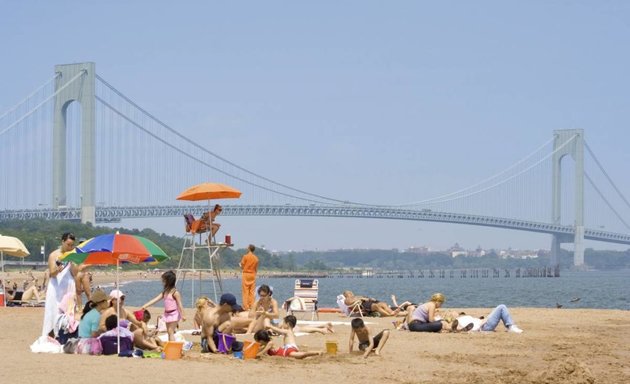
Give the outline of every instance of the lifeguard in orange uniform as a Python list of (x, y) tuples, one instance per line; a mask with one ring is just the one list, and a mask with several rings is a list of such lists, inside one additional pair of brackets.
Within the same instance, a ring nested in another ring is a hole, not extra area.
[(242, 305), (245, 310), (249, 310), (254, 303), (255, 299), (255, 293), (256, 277), (259, 259), (253, 252), (255, 251), (255, 246), (250, 244), (248, 247), (249, 252), (243, 256), (239, 264), (239, 265), (242, 270)]

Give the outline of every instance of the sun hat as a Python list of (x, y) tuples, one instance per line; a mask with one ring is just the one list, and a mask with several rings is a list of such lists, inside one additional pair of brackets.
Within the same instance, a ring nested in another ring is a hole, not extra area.
[(91, 297), (91, 301), (96, 304), (103, 302), (108, 300), (108, 297), (104, 291), (100, 290), (96, 290), (92, 293)]
[(117, 289), (115, 289), (111, 291), (109, 295), (110, 299), (119, 299), (125, 296), (123, 292)]

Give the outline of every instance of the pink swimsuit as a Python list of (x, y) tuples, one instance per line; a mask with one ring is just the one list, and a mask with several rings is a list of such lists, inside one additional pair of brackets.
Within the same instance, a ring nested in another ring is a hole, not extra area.
[(178, 309), (177, 303), (174, 298), (172, 293), (167, 294), (169, 295), (164, 296), (164, 312), (163, 319), (166, 323), (175, 322), (179, 321), (181, 319), (181, 315)]

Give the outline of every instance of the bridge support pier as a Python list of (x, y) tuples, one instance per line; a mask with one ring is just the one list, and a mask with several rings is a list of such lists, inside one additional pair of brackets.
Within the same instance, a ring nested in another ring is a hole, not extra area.
[[(55, 83), (55, 92), (64, 86), (66, 87), (55, 96), (54, 111), (53, 144), (53, 173), (52, 177), (53, 189), (53, 196), (52, 203), (54, 208), (67, 205), (67, 151), (67, 129), (66, 124), (68, 107), (73, 101), (77, 101), (81, 107), (81, 148), (76, 150), (81, 150), (80, 179), (80, 191), (81, 219), (82, 223), (95, 223), (95, 142), (96, 138), (95, 125), (95, 63), (77, 63), (55, 66), (55, 72), (60, 74)], [(82, 73), (81, 77), (67, 85), (73, 78)]]
[[(573, 129), (569, 130), (558, 130), (554, 131), (554, 149), (552, 167), (552, 224), (561, 224), (561, 164), (564, 156), (569, 155), (573, 158), (575, 165), (574, 196), (574, 212), (575, 216), (574, 221), (575, 235), (573, 240), (574, 246), (574, 267), (582, 267), (584, 264), (584, 132), (580, 129)], [(563, 239), (555, 235), (552, 237), (551, 254), (551, 263), (553, 267), (557, 264), (560, 250), (560, 244)]]

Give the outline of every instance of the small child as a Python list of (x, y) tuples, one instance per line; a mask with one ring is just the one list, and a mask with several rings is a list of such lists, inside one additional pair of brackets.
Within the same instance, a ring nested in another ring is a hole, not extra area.
[(133, 332), (134, 336), (134, 346), (141, 349), (146, 350), (161, 351), (161, 348), (163, 345), (162, 341), (156, 336), (157, 329), (153, 330), (148, 330), (148, 324), (151, 319), (151, 315), (149, 311), (145, 309), (143, 312), (141, 317), (137, 315), (136, 319), (140, 321), (141, 327), (137, 327)]
[[(279, 328), (271, 325), (267, 326), (267, 328), (279, 334), (283, 335), (283, 346), (279, 348), (275, 349), (272, 348), (271, 341), (264, 341), (264, 337), (260, 332), (260, 331), (255, 334), (255, 340), (260, 342), (263, 344), (263, 350), (269, 355), (273, 356), (290, 357), (298, 359), (303, 359), (312, 356), (319, 356), (323, 355), (323, 351), (314, 351), (300, 352), (297, 346), (293, 329), (297, 322), (296, 316), (289, 315), (284, 318)], [(256, 334), (259, 334), (259, 339), (256, 339)], [(268, 333), (267, 334), (267, 338), (269, 338)]]
[(389, 337), (389, 331), (385, 329), (372, 338), (369, 330), (365, 325), (362, 319), (356, 318), (351, 321), (351, 331), (349, 341), (349, 352), (352, 354), (355, 334), (359, 342), (359, 350), (364, 352), (363, 357), (367, 358), (370, 352), (374, 351), (375, 355), (380, 356), (380, 352)]
[(142, 311), (154, 304), (162, 298), (164, 301), (164, 312), (163, 319), (166, 324), (168, 335), (168, 341), (175, 341), (175, 333), (178, 326), (179, 320), (186, 321), (186, 319), (183, 315), (183, 308), (181, 302), (181, 296), (175, 287), (176, 283), (176, 274), (171, 270), (162, 274), (162, 281), (164, 289), (162, 293), (158, 294), (155, 298), (151, 300), (141, 307)]
[(207, 297), (203, 296), (197, 299), (196, 304), (196, 312), (194, 316), (193, 323), (193, 328), (196, 330), (191, 334), (196, 335), (201, 335), (201, 329), (203, 321), (203, 313), (208, 309), (216, 307), (216, 304)]
[(104, 355), (108, 355), (118, 353), (117, 339), (120, 338), (120, 354), (130, 356), (133, 348), (133, 333), (123, 325), (119, 323), (117, 315), (110, 315), (105, 319), (105, 324), (107, 331), (102, 334), (98, 337), (101, 342)]

